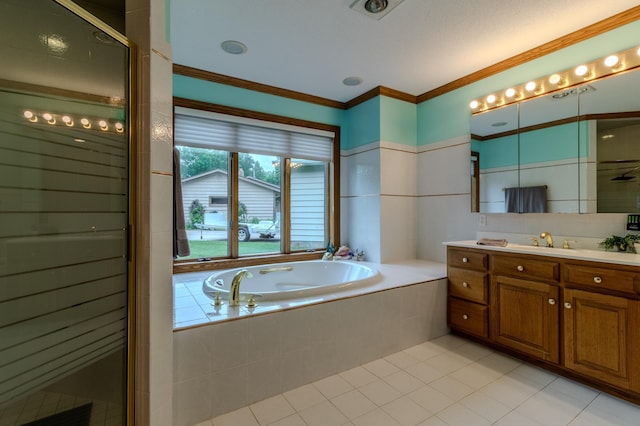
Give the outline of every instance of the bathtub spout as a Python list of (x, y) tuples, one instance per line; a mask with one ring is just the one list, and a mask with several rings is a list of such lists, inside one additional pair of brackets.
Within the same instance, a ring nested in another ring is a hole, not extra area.
[(285, 271), (292, 271), (294, 267), (288, 266), (284, 267), (275, 267), (263, 269), (259, 270), (260, 274), (266, 274), (274, 272)]
[(252, 275), (247, 269), (242, 269), (236, 273), (232, 281), (229, 293), (229, 307), (239, 306), (240, 302), (240, 284), (243, 278), (246, 276), (251, 279)]

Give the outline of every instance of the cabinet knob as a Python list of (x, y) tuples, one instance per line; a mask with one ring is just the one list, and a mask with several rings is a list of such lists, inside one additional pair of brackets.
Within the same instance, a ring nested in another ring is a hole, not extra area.
[(468, 320), (468, 318), (469, 318), (467, 314), (463, 314), (462, 317), (464, 320)]
[(468, 288), (469, 286), (470, 285), (466, 282), (463, 282), (462, 285), (463, 287)]
[(463, 257), (462, 260), (463, 263), (468, 263), (469, 261), (470, 260), (466, 257)]
[(594, 283), (599, 284), (603, 283), (602, 282), (602, 278), (598, 276), (595, 276), (593, 279)]
[(568, 302), (566, 302), (565, 301), (564, 306), (566, 309), (570, 309), (572, 308), (572, 304)]
[(524, 271), (524, 266), (520, 265), (518, 265), (517, 268), (517, 270), (521, 272)]
[(549, 297), (548, 302), (551, 305), (555, 305), (556, 303), (555, 299), (551, 298), (550, 299)]

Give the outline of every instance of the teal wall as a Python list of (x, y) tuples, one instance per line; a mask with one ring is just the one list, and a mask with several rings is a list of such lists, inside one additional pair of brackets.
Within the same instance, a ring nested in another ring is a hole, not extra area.
[(345, 111), (346, 133), (341, 142), (341, 149), (351, 149), (374, 142), (380, 141), (380, 118), (381, 110), (380, 106), (381, 98), (378, 96)]
[(407, 102), (383, 96), (380, 99), (380, 140), (383, 141), (412, 146), (416, 146), (417, 140), (417, 108), (416, 104)]
[(338, 126), (343, 126), (345, 111), (341, 109), (324, 106), (250, 90), (174, 74), (173, 79), (173, 95), (178, 97), (261, 112)]
[(474, 143), (473, 149), (480, 153), (480, 170), (492, 168), (513, 166), (517, 167), (518, 161), (518, 135), (507, 136)]
[(603, 57), (609, 54), (628, 49), (638, 44), (640, 31), (640, 20), (601, 35), (490, 77), (427, 101), (418, 105), (417, 143), (419, 146), (470, 134), (470, 111), (468, 105), (470, 100), (510, 86), (515, 85), (562, 70), (571, 68), (581, 63)]

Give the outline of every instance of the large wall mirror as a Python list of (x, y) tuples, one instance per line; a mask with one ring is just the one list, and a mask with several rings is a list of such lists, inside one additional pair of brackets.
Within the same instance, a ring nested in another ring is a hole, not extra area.
[(472, 169), (472, 211), (486, 213), (524, 213), (533, 212), (572, 213), (619, 212), (630, 213), (640, 211), (640, 69), (590, 82), (474, 115), (471, 120), (471, 132)]

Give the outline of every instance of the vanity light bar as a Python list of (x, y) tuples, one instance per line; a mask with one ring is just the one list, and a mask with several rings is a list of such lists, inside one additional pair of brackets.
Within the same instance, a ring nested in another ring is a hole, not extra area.
[(108, 132), (120, 134), (124, 133), (125, 128), (122, 122), (116, 121), (111, 121), (100, 118), (93, 118), (84, 116), (74, 119), (72, 115), (46, 112), (37, 113), (32, 110), (25, 110), (22, 115), (29, 123), (40, 123), (62, 127), (67, 127), (83, 129), (92, 129), (104, 132)]
[(487, 95), (481, 98), (472, 100), (469, 105), (473, 114), (484, 112), (517, 102), (557, 91), (589, 81), (609, 76), (622, 71), (627, 71), (640, 66), (640, 47), (635, 47), (588, 63), (580, 64), (574, 68), (558, 72), (551, 75), (493, 93)]

